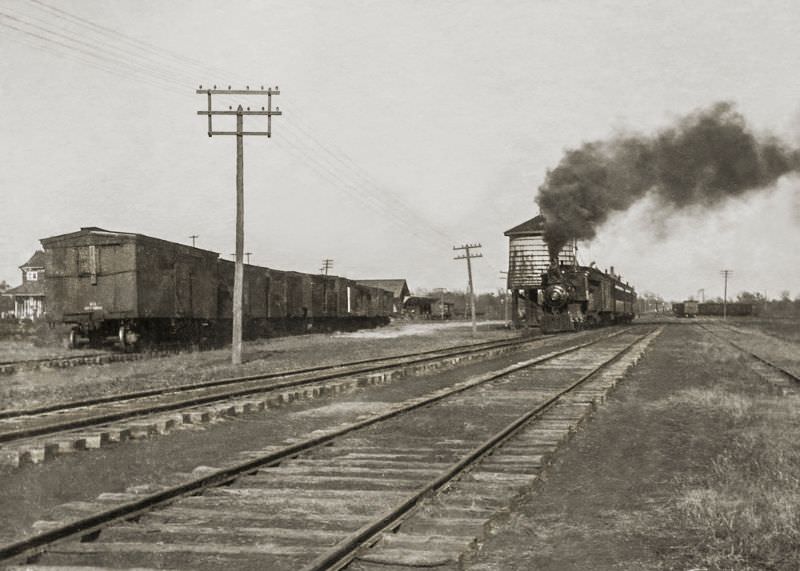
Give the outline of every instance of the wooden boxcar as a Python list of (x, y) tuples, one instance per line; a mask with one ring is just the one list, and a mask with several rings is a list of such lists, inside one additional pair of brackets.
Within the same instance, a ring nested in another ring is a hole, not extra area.
[(697, 313), (704, 316), (721, 316), (724, 314), (730, 316), (749, 316), (756, 314), (756, 305), (751, 303), (733, 302), (727, 303), (725, 307), (723, 303), (711, 302), (698, 304)]
[[(43, 239), (48, 279), (46, 285), (50, 321), (73, 324), (70, 344), (114, 340), (123, 347), (135, 346), (139, 340), (189, 339), (193, 340), (228, 339), (231, 331), (235, 264), (213, 252), (133, 233), (114, 232), (92, 227), (72, 233)], [(247, 264), (244, 268), (243, 297), (243, 333), (248, 337), (319, 330), (352, 329), (379, 325), (387, 322), (392, 292), (360, 285), (344, 278), (277, 270)]]
[(86, 227), (77, 232), (42, 239), (46, 255), (48, 319), (75, 325), (69, 341), (73, 346), (89, 339), (115, 337), (122, 346), (135, 344), (141, 334), (159, 338), (183, 334), (197, 334), (209, 321), (217, 318), (217, 254), (203, 250), (138, 234), (108, 231), (94, 227)]
[(673, 313), (678, 317), (693, 318), (698, 314), (698, 302), (689, 300), (685, 302), (677, 303), (672, 304)]

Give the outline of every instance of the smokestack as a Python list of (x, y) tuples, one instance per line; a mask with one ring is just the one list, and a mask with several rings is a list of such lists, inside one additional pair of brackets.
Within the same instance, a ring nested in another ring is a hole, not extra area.
[(535, 200), (545, 217), (545, 239), (552, 260), (570, 239), (589, 240), (594, 238), (598, 229), (612, 213), (624, 211), (650, 192), (661, 202), (679, 209), (691, 206), (715, 207), (731, 197), (769, 187), (783, 174), (800, 171), (800, 151), (788, 147), (774, 136), (756, 137), (732, 104), (723, 102), (693, 113), (681, 119), (673, 126), (651, 136), (625, 135), (610, 140), (586, 143), (577, 149), (567, 150), (559, 164), (547, 174)]

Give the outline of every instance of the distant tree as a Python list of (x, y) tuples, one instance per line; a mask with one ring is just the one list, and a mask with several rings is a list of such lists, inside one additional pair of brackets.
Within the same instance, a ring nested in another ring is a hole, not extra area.
[(763, 295), (759, 292), (751, 293), (753, 292), (742, 291), (744, 292), (739, 293), (736, 299), (738, 302), (747, 303), (763, 303), (765, 299)]
[(503, 310), (501, 302), (502, 297), (494, 293), (484, 293), (482, 294), (477, 294), (476, 313), (487, 319), (497, 319), (501, 318), (503, 314)]

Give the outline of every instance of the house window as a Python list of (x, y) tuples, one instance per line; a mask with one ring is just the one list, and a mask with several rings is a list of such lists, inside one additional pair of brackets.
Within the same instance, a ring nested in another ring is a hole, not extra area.
[(37, 281), (38, 279), (38, 271), (27, 271), (26, 274), (26, 280), (29, 281)]

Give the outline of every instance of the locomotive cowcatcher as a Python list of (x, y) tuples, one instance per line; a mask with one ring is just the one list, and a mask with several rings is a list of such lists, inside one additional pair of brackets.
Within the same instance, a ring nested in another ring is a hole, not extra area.
[(593, 266), (561, 265), (555, 260), (542, 279), (541, 305), (543, 310), (540, 324), (543, 332), (547, 333), (561, 331), (566, 331), (616, 323), (628, 323), (633, 319), (636, 296), (634, 289), (622, 281), (612, 272), (606, 273)]

